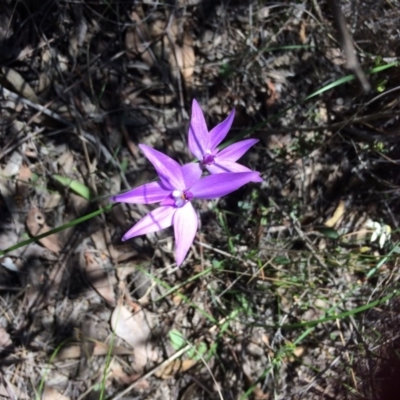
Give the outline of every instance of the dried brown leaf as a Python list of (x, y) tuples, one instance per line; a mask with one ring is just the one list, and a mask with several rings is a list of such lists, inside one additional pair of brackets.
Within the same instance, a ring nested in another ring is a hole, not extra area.
[(91, 339), (96, 337), (96, 324), (93, 319), (87, 318), (82, 321), (81, 326), (81, 355), (79, 365), (79, 379), (84, 380), (89, 379), (90, 369), (90, 362), (94, 353), (95, 342)]
[(61, 194), (57, 192), (53, 192), (51, 193), (45, 193), (43, 194), (44, 198), (43, 204), (43, 208), (47, 210), (51, 210), (55, 208), (60, 204), (61, 200)]
[(166, 105), (171, 103), (174, 101), (175, 97), (174, 95), (149, 95), (149, 96), (154, 103), (158, 105)]
[(144, 24), (142, 24), (140, 16), (136, 12), (132, 11), (130, 15), (132, 20), (136, 23), (136, 27), (128, 27), (125, 37), (125, 47), (127, 51), (127, 56), (131, 58), (135, 58), (139, 55), (145, 63), (150, 66), (153, 66), (154, 62), (154, 59), (151, 55), (151, 50), (149, 47), (149, 35), (146, 28)]
[(81, 48), (85, 40), (88, 29), (87, 23), (82, 10), (82, 6), (78, 3), (75, 8), (75, 12), (74, 14), (76, 20), (74, 25), (75, 27), (70, 36), (69, 49), (68, 47), (69, 53), (74, 60), (76, 59), (79, 53), (79, 48)]
[(104, 270), (93, 254), (87, 251), (84, 254), (84, 261), (85, 259), (84, 267), (85, 273), (89, 282), (98, 294), (111, 305), (115, 305), (115, 295), (113, 287), (110, 282), (108, 275)]
[[(113, 345), (110, 350), (110, 345), (103, 343), (95, 341), (94, 343), (93, 356), (103, 356), (111, 352), (112, 355), (128, 355), (132, 354), (132, 350), (126, 348), (122, 346), (117, 346)], [(61, 349), (56, 358), (57, 361), (60, 361), (68, 359), (76, 359), (81, 357), (81, 345), (77, 344), (71, 344)]]
[[(254, 380), (251, 376), (251, 368), (249, 364), (248, 363), (244, 363), (242, 367), (243, 371), (245, 386), (246, 387), (253, 387), (254, 385)], [(269, 395), (268, 393), (264, 393), (261, 388), (259, 384), (257, 384), (253, 389), (253, 391), (254, 399), (259, 400), (268, 400), (270, 396)]]
[(136, 28), (134, 27), (128, 27), (128, 28), (125, 35), (125, 47), (127, 51), (127, 56), (133, 58), (135, 58), (139, 53), (140, 55), (140, 50), (138, 49), (138, 45), (139, 39), (137, 36)]
[(8, 346), (12, 345), (12, 342), (10, 336), (6, 330), (2, 327), (0, 327), (0, 348), (8, 347)]
[(59, 172), (63, 175), (70, 176), (73, 174), (73, 171), (75, 167), (75, 162), (73, 154), (68, 150), (66, 151), (65, 151), (59, 156), (57, 161), (60, 168)]
[[(108, 379), (112, 379), (125, 385), (128, 385), (137, 380), (143, 375), (141, 374), (135, 373), (131, 375), (128, 375), (124, 370), (120, 364), (114, 359), (110, 366), (108, 375)], [(149, 384), (148, 381), (144, 380), (143, 381), (147, 382), (147, 388), (149, 388)]]
[(23, 164), (20, 167), (18, 178), (21, 181), (25, 182), (29, 182), (32, 176), (32, 173), (30, 169), (27, 165)]
[(59, 392), (54, 388), (50, 386), (46, 385), (42, 396), (42, 400), (70, 400), (70, 397), (68, 397)]
[(345, 213), (346, 208), (345, 207), (345, 202), (342, 200), (340, 200), (339, 203), (332, 216), (323, 223), (327, 227), (332, 227), (337, 226), (338, 222), (342, 220)]
[[(34, 205), (28, 213), (26, 220), (26, 225), (31, 236), (36, 236), (48, 232), (50, 229), (46, 223), (44, 214), (36, 207)], [(49, 250), (57, 254), (62, 250), (59, 243), (57, 234), (53, 234), (39, 240), (40, 243)]]
[(198, 361), (190, 359), (184, 360), (182, 360), (176, 359), (167, 364), (155, 372), (155, 376), (159, 378), (160, 379), (169, 379), (175, 376), (176, 374), (184, 372), (188, 370), (194, 366), (197, 362)]
[(21, 391), (14, 385), (6, 380), (5, 379), (5, 384), (0, 384), (0, 396), (3, 396), (7, 398), (23, 400), (29, 400), (30, 398), (29, 396)]
[(50, 86), (52, 82), (52, 80), (50, 76), (47, 72), (41, 72), (39, 75), (37, 90), (39, 94), (43, 96), (43, 94)]
[(182, 46), (176, 45), (175, 48), (175, 52), (178, 66), (184, 79), (186, 84), (189, 85), (191, 84), (192, 78), (194, 72), (195, 60), (195, 55), (193, 45), (193, 41), (192, 36), (185, 32), (183, 36), (183, 41)]
[(299, 35), (301, 43), (305, 44), (307, 42), (306, 25), (303, 20), (300, 25)]
[(23, 159), (22, 155), (18, 152), (13, 152), (11, 156), (9, 158), (5, 167), (0, 169), (1, 173), (4, 177), (9, 177), (17, 175), (19, 173), (22, 163)]
[(102, 228), (91, 235), (91, 238), (96, 248), (103, 253), (109, 255), (113, 262), (121, 263), (131, 258), (138, 256), (138, 251), (132, 250), (131, 246), (121, 245), (116, 246), (111, 243), (111, 239), (110, 232)]
[(20, 167), (19, 173), (18, 175), (18, 179), (16, 183), (16, 194), (19, 199), (21, 199), (21, 203), (23, 203), (27, 196), (28, 192), (30, 189), (30, 184), (29, 184), (32, 174), (32, 173), (30, 169), (27, 165), (23, 164)]
[(8, 84), (12, 86), (16, 93), (17, 93), (36, 104), (40, 103), (39, 102), (37, 96), (32, 88), (18, 72), (10, 68), (6, 67), (2, 67), (1, 72), (2, 78), (5, 79)]
[(181, 397), (181, 400), (190, 400), (196, 397), (196, 391), (198, 390), (198, 386), (197, 383), (193, 383), (187, 387), (184, 391)]
[(51, 68), (52, 53), (56, 53), (56, 49), (52, 47), (52, 52), (46, 47), (42, 53), (41, 58), (41, 66), (40, 64), (41, 72), (38, 79), (37, 92), (42, 93), (46, 91), (51, 85), (52, 81), (52, 66)]
[(156, 354), (152, 349), (149, 342), (151, 331), (155, 323), (154, 318), (152, 314), (142, 309), (134, 314), (132, 314), (130, 310), (121, 304), (120, 304), (114, 309), (111, 320), (111, 326), (117, 336), (118, 336), (124, 340), (133, 347), (136, 365), (135, 366), (137, 370), (141, 370), (146, 366), (147, 362), (156, 359)]

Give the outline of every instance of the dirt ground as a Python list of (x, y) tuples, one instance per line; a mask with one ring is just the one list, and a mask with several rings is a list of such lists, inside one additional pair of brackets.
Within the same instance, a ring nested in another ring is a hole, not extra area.
[[(400, 2), (396, 0), (342, 0), (339, 5), (360, 65), (370, 89), (365, 91), (350, 67), (330, 1), (315, 0), (271, 2), (247, 0), (106, 1), (94, 0), (2, 0), (0, 8), (0, 399), (108, 399), (189, 400), (356, 399), (397, 400), (400, 392), (399, 277), (400, 148), (399, 144)], [(260, 140), (240, 161), (263, 176), (262, 184), (251, 183), (222, 199), (195, 203), (201, 226), (186, 260), (179, 269), (174, 262), (172, 233), (169, 229), (123, 242), (121, 238), (152, 206), (110, 203), (111, 196), (155, 179), (155, 171), (137, 146), (142, 143), (155, 147), (182, 163), (190, 162), (187, 137), (192, 98), (200, 102), (210, 128), (222, 121), (234, 107), (237, 113), (227, 140), (232, 142), (251, 137)], [(53, 234), (29, 240), (54, 228), (60, 228)]]

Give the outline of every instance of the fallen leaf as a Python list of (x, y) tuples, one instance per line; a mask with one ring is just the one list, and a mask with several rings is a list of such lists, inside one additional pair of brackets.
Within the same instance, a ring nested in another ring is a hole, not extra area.
[(187, 387), (182, 394), (181, 399), (182, 400), (190, 400), (194, 398), (196, 398), (196, 393), (198, 389), (198, 387), (197, 383), (193, 383)]
[(81, 323), (81, 333), (80, 337), (81, 343), (80, 342), (81, 351), (81, 355), (80, 359), (78, 372), (78, 376), (80, 380), (84, 380), (88, 379), (90, 374), (92, 357), (94, 353), (95, 342), (91, 339), (96, 337), (96, 324), (94, 320), (90, 318), (85, 318)]
[(192, 36), (185, 32), (183, 36), (183, 41), (182, 45), (176, 45), (175, 48), (177, 63), (183, 77), (187, 85), (190, 85), (194, 71), (195, 61), (195, 55), (193, 45), (193, 41)]
[(84, 270), (87, 278), (90, 284), (101, 297), (105, 300), (111, 305), (115, 306), (115, 295), (113, 287), (110, 282), (108, 275), (96, 258), (91, 252), (86, 251), (84, 254)]
[[(36, 243), (31, 243), (29, 245), (7, 252), (7, 256), (0, 258), (0, 264), (11, 271), (19, 272), (23, 269), (26, 260), (38, 259), (38, 258), (55, 261), (58, 257), (42, 246)], [(19, 227), (19, 222), (16, 230), (14, 225), (12, 229), (4, 229), (4, 232), (0, 234), (0, 248), (4, 250), (14, 245), (20, 241), (20, 234), (19, 236), (15, 230), (22, 231), (23, 227)]]
[(301, 43), (305, 44), (307, 41), (306, 28), (306, 24), (302, 21), (300, 25), (299, 36)]
[(197, 362), (197, 360), (188, 359), (186, 360), (182, 360), (176, 359), (165, 365), (163, 367), (159, 369), (155, 372), (155, 376), (159, 378), (160, 379), (169, 379), (175, 376), (176, 374), (184, 372), (188, 370), (194, 366)]
[(79, 54), (79, 50), (82, 46), (86, 37), (88, 26), (82, 11), (83, 7), (78, 5), (75, 9), (74, 15), (75, 19), (74, 28), (70, 34), (68, 52), (75, 61)]
[(111, 236), (109, 231), (102, 228), (98, 230), (91, 235), (91, 238), (97, 250), (99, 250), (102, 254), (102, 256), (108, 255), (114, 263), (120, 263), (134, 257), (138, 257), (139, 253), (131, 248), (130, 244), (129, 246), (119, 244), (116, 246), (111, 243)]
[[(118, 346), (112, 345), (111, 349), (109, 344), (102, 343), (95, 341), (94, 342), (93, 356), (102, 356), (107, 355), (110, 351), (111, 355), (132, 355), (132, 350), (126, 348), (122, 346)], [(76, 359), (81, 357), (81, 353), (82, 349), (80, 344), (71, 344), (64, 347), (60, 351), (56, 357), (56, 361), (60, 361), (68, 359)]]
[[(26, 225), (31, 236), (36, 236), (48, 232), (50, 229), (46, 223), (44, 214), (36, 207), (34, 205), (28, 213), (26, 220)], [(57, 234), (53, 234), (39, 240), (40, 243), (49, 250), (56, 254), (58, 254), (61, 250), (61, 248), (58, 239)]]
[(324, 224), (327, 227), (334, 227), (342, 218), (345, 212), (345, 202), (342, 200), (340, 200), (338, 205), (333, 214), (332, 217), (325, 221)]
[(43, 201), (43, 209), (47, 210), (51, 210), (57, 207), (60, 203), (62, 198), (59, 192), (53, 192), (51, 193), (43, 193), (44, 200)]
[(62, 172), (63, 175), (72, 175), (76, 166), (75, 162), (74, 157), (71, 151), (67, 150), (66, 150), (58, 157), (57, 162), (57, 163), (59, 167), (59, 172)]
[(29, 400), (30, 398), (29, 396), (21, 391), (14, 385), (9, 382), (3, 377), (5, 384), (0, 384), (0, 396), (2, 396), (8, 398), (22, 400)]
[(135, 25), (134, 27), (128, 27), (125, 38), (125, 45), (127, 52), (127, 56), (130, 58), (137, 58), (139, 55), (143, 61), (149, 66), (154, 66), (154, 60), (151, 54), (149, 43), (150, 42), (149, 35), (147, 31), (146, 26), (142, 23), (141, 18), (137, 13), (133, 11), (130, 16)]
[(7, 347), (12, 345), (12, 342), (10, 336), (6, 330), (2, 327), (0, 327), (0, 348), (2, 348)]
[(46, 385), (42, 396), (42, 400), (70, 400), (70, 397), (68, 397), (60, 393), (54, 388), (50, 386)]
[[(128, 385), (142, 377), (142, 374), (135, 373), (130, 375), (127, 374), (124, 370), (122, 366), (118, 363), (116, 359), (113, 359), (113, 360), (109, 368), (107, 377), (110, 381), (110, 379), (116, 380), (116, 381), (125, 385)], [(147, 387), (149, 387), (149, 384), (147, 380)]]
[(267, 86), (266, 99), (266, 104), (267, 108), (269, 108), (273, 106), (275, 104), (279, 97), (277, 92), (275, 84), (270, 80), (268, 79), (266, 82)]
[(173, 48), (173, 51), (168, 52), (168, 60), (173, 72), (175, 76), (180, 73), (186, 84), (190, 86), (194, 70), (195, 60), (195, 56), (192, 36), (183, 29), (183, 25), (176, 20), (175, 19), (168, 29), (168, 36), (163, 37), (167, 50), (172, 44)]
[(117, 336), (126, 341), (134, 349), (135, 363), (136, 370), (140, 370), (144, 368), (149, 361), (154, 361), (156, 358), (156, 354), (152, 349), (149, 341), (151, 334), (151, 330), (156, 323), (152, 314), (142, 309), (134, 314), (124, 306), (120, 304), (114, 310), (111, 319), (111, 326)]
[(9, 158), (7, 162), (6, 166), (1, 168), (1, 175), (5, 177), (9, 177), (17, 175), (19, 173), (23, 160), (23, 159), (22, 155), (18, 152), (13, 152)]
[(27, 165), (23, 164), (21, 164), (19, 171), (18, 178), (16, 184), (16, 197), (22, 199), (22, 203), (26, 199), (29, 191), (31, 187), (30, 182), (32, 175), (32, 173), (30, 169)]
[(171, 103), (175, 100), (175, 96), (173, 95), (152, 95), (150, 94), (148, 95), (155, 104), (162, 105), (166, 105)]
[(0, 258), (0, 264), (4, 267), (10, 271), (16, 272), (20, 272), (23, 268), (23, 261), (20, 259), (12, 257), (2, 257), (4, 258)]
[(242, 369), (243, 367), (243, 374), (244, 378), (245, 388), (249, 388), (252, 387), (253, 389), (254, 400), (268, 400), (270, 396), (269, 395), (268, 393), (264, 393), (260, 387), (259, 383), (255, 385), (254, 379), (251, 376), (250, 371), (251, 369), (248, 364), (243, 364)]
[(30, 169), (26, 164), (22, 164), (20, 167), (18, 178), (21, 181), (25, 182), (29, 182), (32, 176), (32, 173)]
[(18, 72), (10, 68), (6, 67), (1, 67), (1, 73), (4, 79), (13, 87), (14, 91), (29, 100), (36, 104), (40, 103), (39, 102), (37, 96), (32, 88)]

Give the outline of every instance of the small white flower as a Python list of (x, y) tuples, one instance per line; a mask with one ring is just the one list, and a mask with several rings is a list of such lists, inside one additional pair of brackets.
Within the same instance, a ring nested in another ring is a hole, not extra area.
[(372, 234), (370, 240), (371, 243), (378, 239), (379, 237), (379, 248), (383, 248), (386, 241), (390, 240), (391, 232), (391, 227), (388, 225), (384, 224), (382, 225), (376, 221), (368, 220), (366, 223), (366, 227), (372, 230)]

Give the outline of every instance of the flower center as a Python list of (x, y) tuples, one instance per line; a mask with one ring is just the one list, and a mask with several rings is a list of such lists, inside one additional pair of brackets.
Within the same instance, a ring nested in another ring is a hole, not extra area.
[(205, 154), (204, 154), (202, 162), (204, 165), (208, 165), (213, 163), (215, 158), (215, 155), (212, 154), (210, 150), (206, 150)]
[(172, 193), (172, 195), (175, 201), (175, 206), (178, 207), (182, 207), (187, 202), (192, 200), (193, 199), (193, 195), (190, 191), (186, 191), (174, 190)]

